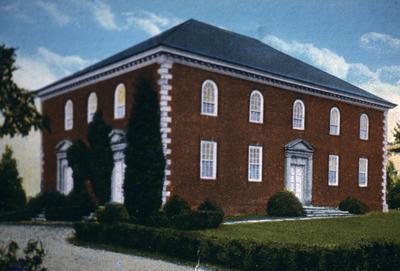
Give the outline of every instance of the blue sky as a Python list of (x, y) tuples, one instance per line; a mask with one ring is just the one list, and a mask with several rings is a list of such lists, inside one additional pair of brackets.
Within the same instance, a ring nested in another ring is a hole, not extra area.
[[(337, 0), (333, 1), (312, 0), (302, 1), (195, 1), (180, 0), (172, 1), (105, 1), (61, 0), (57, 1), (43, 0), (0, 0), (0, 43), (19, 48), (17, 52), (17, 63), (20, 69), (15, 73), (15, 79), (21, 86), (31, 89), (37, 88), (113, 54), (190, 18), (196, 19), (259, 39), (274, 47), (400, 105), (400, 1)], [(400, 118), (400, 109), (398, 107), (390, 113), (390, 126)]]

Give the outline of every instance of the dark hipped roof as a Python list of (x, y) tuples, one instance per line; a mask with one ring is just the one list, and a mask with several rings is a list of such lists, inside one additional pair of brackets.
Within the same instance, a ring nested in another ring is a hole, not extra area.
[(395, 105), (381, 98), (338, 78), (277, 50), (256, 39), (219, 28), (205, 23), (191, 19), (181, 24), (112, 56), (43, 88), (39, 91), (77, 77), (119, 61), (156, 47), (161, 46), (177, 49), (191, 53), (254, 69), (287, 78), (331, 89), (336, 91), (340, 94), (349, 94), (388, 105), (393, 106)]

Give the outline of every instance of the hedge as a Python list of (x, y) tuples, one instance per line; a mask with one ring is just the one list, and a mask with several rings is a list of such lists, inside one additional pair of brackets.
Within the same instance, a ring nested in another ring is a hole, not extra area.
[(215, 264), (230, 268), (245, 270), (327, 270), (335, 271), (356, 270), (377, 270), (398, 270), (400, 266), (400, 244), (381, 242), (360, 243), (356, 246), (332, 246), (328, 247), (258, 242), (250, 239), (231, 239), (223, 237), (209, 237), (193, 231), (182, 231), (165, 228), (155, 228), (138, 225), (126, 224), (116, 224), (108, 225), (104, 224), (79, 222), (74, 224), (77, 240), (88, 242), (114, 245), (159, 253), (188, 260), (196, 261), (199, 248), (201, 261)]

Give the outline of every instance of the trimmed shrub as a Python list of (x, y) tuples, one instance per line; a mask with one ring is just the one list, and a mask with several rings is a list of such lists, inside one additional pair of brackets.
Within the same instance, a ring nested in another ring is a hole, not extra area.
[(301, 203), (293, 193), (288, 191), (281, 191), (273, 195), (268, 201), (266, 211), (269, 216), (284, 217), (289, 217), (304, 216), (304, 210)]
[(400, 208), (400, 183), (396, 183), (388, 192), (387, 197), (387, 202), (390, 209), (396, 209)]
[(343, 211), (347, 211), (352, 214), (365, 214), (368, 210), (366, 205), (360, 201), (355, 198), (351, 197), (348, 197), (346, 198), (340, 202), (339, 207), (339, 209)]
[(96, 211), (96, 216), (99, 222), (104, 223), (112, 224), (114, 223), (127, 222), (129, 219), (129, 215), (124, 205), (123, 204), (115, 203), (108, 203), (103, 207), (99, 207)]
[(0, 213), (5, 212), (16, 211), (21, 210), (25, 207), (26, 203), (26, 196), (22, 186), (22, 179), (19, 175), (17, 167), (17, 162), (13, 157), (13, 153), (10, 147), (6, 145), (5, 151), (2, 156), (0, 163)]
[(205, 229), (216, 228), (222, 223), (223, 219), (223, 214), (218, 211), (190, 211), (192, 212), (187, 212), (174, 216), (170, 218), (172, 226), (175, 228), (183, 230), (196, 230)]
[(170, 218), (174, 216), (179, 215), (190, 212), (191, 209), (189, 205), (184, 199), (177, 195), (175, 195), (170, 198), (169, 199), (164, 206), (164, 212), (166, 216)]
[(58, 208), (66, 208), (68, 205), (66, 196), (58, 192), (44, 192), (46, 193), (41, 193), (39, 194), (35, 197), (30, 199), (27, 205), (26, 209), (29, 213), (31, 217), (35, 217), (36, 216), (43, 211), (45, 211), (46, 215), (49, 209)]
[(332, 271), (355, 270), (397, 270), (400, 265), (400, 244), (380, 242), (366, 242), (355, 245), (329, 246), (331, 247), (289, 244), (269, 243), (263, 243), (247, 239), (232, 239), (225, 237), (210, 237), (197, 232), (188, 232), (164, 228), (155, 228), (138, 225), (126, 224), (111, 224), (87, 223), (78, 222), (74, 224), (77, 239), (82, 241), (121, 246), (131, 249), (136, 249), (154, 252), (193, 261), (197, 261), (199, 250), (202, 262), (206, 262), (220, 265), (226, 268), (252, 271), (267, 270), (271, 271), (286, 270), (328, 270)]
[(224, 217), (224, 213), (221, 207), (215, 203), (209, 200), (207, 200), (202, 203), (201, 203), (197, 209), (199, 211), (211, 211), (220, 212)]
[(68, 195), (69, 211), (69, 216), (71, 220), (79, 220), (84, 216), (86, 216), (95, 211), (97, 207), (97, 204), (86, 189), (80, 190), (75, 190), (75, 189)]

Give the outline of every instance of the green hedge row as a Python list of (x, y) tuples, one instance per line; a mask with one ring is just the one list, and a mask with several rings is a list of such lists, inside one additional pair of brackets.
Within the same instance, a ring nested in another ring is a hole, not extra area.
[(245, 270), (327, 270), (335, 271), (356, 270), (376, 271), (381, 270), (400, 270), (400, 244), (374, 242), (370, 243), (363, 243), (356, 247), (337, 246), (328, 247), (292, 245), (273, 243), (261, 243), (250, 240), (238, 240), (219, 237), (207, 237), (198, 232), (186, 232), (173, 229), (157, 228), (128, 224), (117, 224), (109, 225), (94, 223), (86, 223), (80, 222), (74, 224), (77, 239), (82, 241), (115, 245), (142, 250), (156, 252), (171, 256), (193, 261), (197, 260), (198, 251), (200, 249), (201, 261), (215, 264), (230, 268)]

